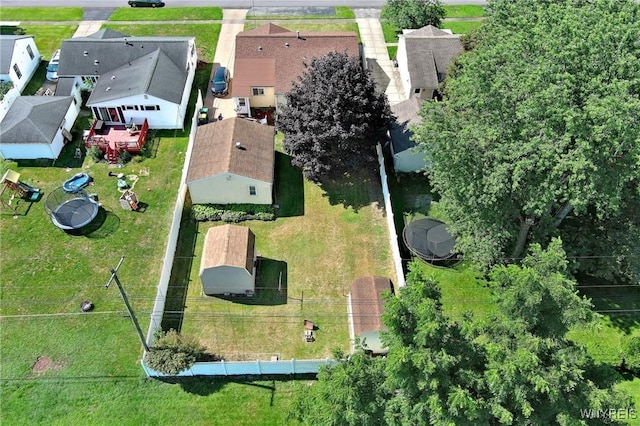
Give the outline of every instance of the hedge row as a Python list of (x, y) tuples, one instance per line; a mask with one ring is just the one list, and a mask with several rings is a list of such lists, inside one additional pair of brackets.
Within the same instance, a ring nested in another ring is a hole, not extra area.
[(229, 204), (225, 205), (215, 204), (197, 204), (192, 206), (192, 212), (193, 216), (196, 221), (212, 221), (239, 222), (249, 220), (257, 220), (270, 221), (275, 219), (275, 209), (270, 205), (238, 204)]

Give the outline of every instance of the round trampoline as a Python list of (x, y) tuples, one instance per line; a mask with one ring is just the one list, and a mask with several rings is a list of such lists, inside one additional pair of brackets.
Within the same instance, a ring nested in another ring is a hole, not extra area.
[(448, 232), (444, 223), (437, 220), (426, 218), (422, 218), (413, 221), (406, 225), (403, 231), (403, 239), (406, 246), (414, 255), (419, 257), (424, 260), (429, 262), (448, 259), (453, 255), (453, 251), (455, 244), (455, 237)]
[(49, 194), (45, 202), (45, 208), (50, 216), (52, 223), (62, 230), (77, 230), (89, 224), (97, 216), (99, 209), (99, 205), (84, 189), (74, 193), (66, 193), (63, 187), (59, 187)]

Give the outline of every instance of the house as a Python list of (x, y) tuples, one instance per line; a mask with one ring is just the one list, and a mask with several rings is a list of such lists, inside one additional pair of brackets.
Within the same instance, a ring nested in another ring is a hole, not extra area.
[(423, 99), (432, 99), (439, 84), (443, 82), (450, 66), (463, 49), (459, 34), (452, 34), (446, 30), (442, 30), (430, 25), (416, 30), (403, 30), (403, 34), (399, 35), (399, 40), (397, 54), (398, 67), (404, 90), (408, 97), (419, 97)]
[(335, 51), (359, 57), (360, 53), (357, 35), (353, 32), (315, 32), (291, 31), (270, 23), (260, 27), (237, 34), (236, 41), (232, 95), (236, 110), (240, 114), (255, 116), (256, 109), (277, 109), (285, 103), (285, 95), (305, 69), (305, 63), (309, 64), (314, 57), (321, 57)]
[(72, 96), (19, 96), (13, 103), (0, 125), (0, 154), (7, 159), (57, 159), (62, 149), (67, 142), (72, 140), (71, 129), (80, 111), (80, 101), (78, 97)]
[(0, 35), (0, 80), (4, 82), (11, 82), (18, 90), (21, 93), (37, 69), (41, 60), (41, 56), (38, 50), (33, 36), (27, 35)]
[(393, 284), (389, 278), (376, 276), (367, 276), (358, 278), (352, 282), (350, 290), (351, 316), (354, 335), (364, 341), (367, 351), (373, 354), (384, 354), (388, 351), (383, 346), (380, 340), (379, 332), (385, 328), (382, 322), (381, 317), (384, 311), (384, 306), (383, 293), (388, 292), (394, 293)]
[(95, 119), (104, 121), (108, 125), (128, 124), (132, 122), (141, 123), (146, 119), (151, 129), (183, 129), (186, 111), (197, 63), (197, 56), (194, 37), (133, 37), (111, 30), (101, 30), (90, 36), (67, 39), (62, 42), (58, 74), (59, 82), (68, 79), (79, 79), (85, 89), (92, 91), (86, 105), (91, 109)]
[(426, 167), (425, 153), (416, 149), (416, 143), (412, 140), (413, 134), (411, 127), (419, 123), (420, 119), (419, 112), (424, 100), (417, 97), (410, 97), (410, 98), (397, 104), (391, 106), (392, 113), (397, 118), (391, 125), (389, 133), (391, 138), (391, 152), (394, 168), (396, 172), (416, 172), (422, 170)]
[(194, 142), (187, 177), (187, 183), (193, 204), (235, 204), (239, 203), (260, 204), (272, 204), (275, 159), (274, 142), (274, 127), (237, 117), (198, 126)]
[(14, 100), (21, 94), (38, 68), (41, 60), (41, 56), (38, 50), (33, 36), (25, 35), (0, 35), (0, 81), (5, 85), (12, 85), (12, 87), (5, 87), (0, 93), (0, 121), (5, 116)]
[(203, 287), (203, 292), (207, 295), (241, 295), (252, 296), (255, 290), (255, 234), (247, 227), (227, 224), (210, 228), (205, 237), (199, 274)]

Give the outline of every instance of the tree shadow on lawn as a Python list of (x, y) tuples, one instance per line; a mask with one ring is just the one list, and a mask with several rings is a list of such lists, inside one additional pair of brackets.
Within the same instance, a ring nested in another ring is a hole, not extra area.
[[(274, 398), (280, 383), (288, 383), (293, 380), (300, 381), (316, 380), (316, 374), (297, 374), (299, 375), (275, 376), (266, 375), (258, 376), (252, 375), (227, 377), (213, 376), (180, 377), (176, 378), (159, 378), (155, 379), (165, 383), (180, 385), (183, 390), (188, 393), (203, 396), (211, 395), (220, 391), (228, 384), (236, 384), (260, 388), (271, 392), (270, 406), (273, 406)], [(264, 384), (259, 382), (271, 382), (271, 385)]]
[(277, 260), (259, 257), (258, 259), (256, 275), (255, 292), (252, 297), (240, 296), (232, 296), (216, 295), (215, 297), (222, 299), (231, 301), (235, 303), (247, 305), (262, 305), (269, 306), (282, 305), (287, 303), (287, 290), (288, 268), (286, 262)]
[(346, 208), (351, 207), (356, 213), (361, 208), (376, 203), (380, 208), (384, 207), (380, 178), (376, 168), (369, 167), (365, 169), (351, 173), (347, 173), (341, 176), (327, 179), (322, 182), (320, 186), (325, 192), (322, 197), (326, 197), (331, 205), (342, 205)]
[(278, 206), (277, 213), (277, 217), (292, 217), (304, 215), (304, 184), (302, 172), (299, 168), (292, 165), (291, 161), (293, 157), (280, 152), (276, 152), (275, 157), (275, 202)]
[[(640, 314), (637, 309), (640, 309), (640, 286), (620, 286), (604, 284), (602, 279), (590, 279), (588, 280), (580, 279), (578, 287), (579, 293), (591, 299), (595, 310), (603, 314), (611, 321), (612, 325), (618, 328), (626, 334), (630, 334), (634, 328), (640, 327)], [(597, 287), (592, 283), (597, 283), (602, 285)]]
[(182, 218), (174, 260), (168, 285), (165, 306), (161, 326), (163, 330), (173, 329), (180, 332), (184, 317), (184, 311), (190, 280), (190, 275), (195, 255), (195, 249), (198, 232), (198, 224), (192, 217), (191, 211), (192, 203), (188, 192), (183, 209)]

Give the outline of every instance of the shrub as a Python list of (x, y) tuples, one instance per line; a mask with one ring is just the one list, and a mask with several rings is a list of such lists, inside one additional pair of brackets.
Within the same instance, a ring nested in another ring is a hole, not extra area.
[(118, 162), (123, 165), (126, 164), (131, 161), (132, 155), (127, 151), (121, 151), (118, 156)]
[(145, 362), (148, 367), (156, 371), (166, 374), (177, 374), (189, 368), (196, 362), (207, 358), (206, 350), (198, 341), (195, 337), (182, 335), (172, 329), (165, 333), (161, 331), (156, 336), (156, 340), (153, 347), (147, 354), (145, 358)]
[(239, 222), (249, 220), (255, 220), (270, 221), (275, 219), (275, 209), (270, 205), (236, 204), (219, 205), (215, 204), (195, 204), (192, 209), (192, 215), (196, 221), (210, 221)]
[(104, 153), (97, 146), (93, 145), (92, 147), (87, 150), (87, 156), (97, 163), (101, 161), (104, 157)]

